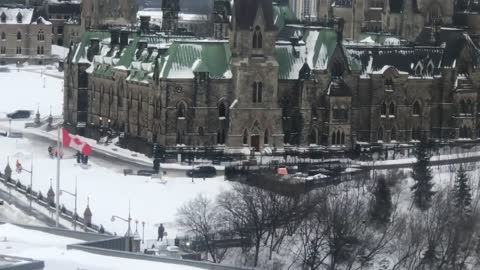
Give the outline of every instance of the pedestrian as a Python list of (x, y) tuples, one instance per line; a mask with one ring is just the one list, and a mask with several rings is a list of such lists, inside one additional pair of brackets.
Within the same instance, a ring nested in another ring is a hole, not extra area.
[(53, 150), (51, 145), (49, 145), (48, 148), (48, 152), (50, 157), (52, 157), (52, 150)]
[(164, 241), (163, 240), (165, 229), (163, 225), (164, 224), (160, 224), (159, 228), (158, 229), (158, 234), (157, 243), (160, 239), (160, 241)]
[(76, 156), (77, 162), (79, 165), (82, 161), (82, 156), (80, 152), (81, 151), (77, 151)]

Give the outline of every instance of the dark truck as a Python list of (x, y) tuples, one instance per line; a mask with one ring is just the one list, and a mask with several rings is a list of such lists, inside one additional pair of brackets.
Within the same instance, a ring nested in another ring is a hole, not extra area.
[(216, 171), (215, 167), (211, 166), (200, 166), (186, 172), (188, 177), (199, 178), (208, 178), (215, 177), (216, 175)]

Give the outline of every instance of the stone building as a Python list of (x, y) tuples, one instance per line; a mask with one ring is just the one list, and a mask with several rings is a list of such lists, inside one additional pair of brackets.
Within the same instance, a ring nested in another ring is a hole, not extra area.
[(42, 64), (47, 62), (51, 62), (55, 60), (51, 55), (51, 47), (52, 43), (51, 32), (52, 32), (51, 23), (42, 17), (35, 14), (34, 9), (26, 8), (18, 8), (0, 7), (0, 63), (6, 64), (7, 63), (28, 62), (34, 64)]
[[(316, 19), (322, 21), (328, 18), (339, 17), (345, 19), (345, 38), (357, 40), (362, 32), (388, 32), (408, 40), (414, 40), (425, 26), (432, 26), (435, 21), (441, 21), (443, 25), (447, 25), (451, 24), (454, 13), (454, 0), (359, 0), (355, 1), (351, 0), (315, 0)], [(308, 7), (313, 6), (308, 0), (291, 0), (294, 4)], [(305, 17), (300, 15), (299, 20)]]
[(65, 122), (72, 130), (90, 137), (97, 138), (102, 135), (98, 131), (107, 127), (125, 134), (127, 138), (143, 141), (146, 145), (156, 143), (166, 146), (193, 145), (216, 146), (231, 150), (250, 147), (260, 151), (268, 147), (279, 149), (298, 145), (329, 150), (350, 149), (360, 145), (393, 145), (414, 142), (424, 136), (443, 141), (480, 139), (479, 99), (480, 75), (479, 64), (480, 52), (463, 29), (427, 27), (420, 31), (415, 44), (404, 44), (395, 37), (377, 34), (369, 39), (378, 41), (370, 44), (349, 42), (344, 41), (344, 20), (338, 20), (333, 28), (284, 24), (282, 9), (272, 5), (272, 0), (244, 0), (234, 2), (229, 40), (198, 40), (187, 37), (116, 30), (85, 33), (80, 43), (72, 47), (66, 64), (64, 111)]
[(107, 26), (121, 25), (122, 26), (136, 24), (136, 16), (138, 8), (135, 0), (104, 0), (100, 1), (94, 0), (82, 0), (82, 6), (81, 21), (83, 29), (98, 29)]

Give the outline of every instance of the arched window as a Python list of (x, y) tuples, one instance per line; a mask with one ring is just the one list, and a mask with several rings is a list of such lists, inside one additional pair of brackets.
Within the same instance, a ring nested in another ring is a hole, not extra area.
[(1, 46), (0, 49), (0, 54), (6, 54), (6, 47), (5, 46)]
[(429, 76), (433, 76), (434, 74), (434, 66), (432, 61), (431, 60), (427, 66), (427, 75)]
[(0, 19), (2, 23), (6, 23), (7, 16), (6, 15), (3, 11), (1, 15), (0, 14)]
[(21, 40), (22, 39), (22, 35), (21, 32), (17, 32), (17, 40)]
[(415, 101), (413, 105), (413, 115), (418, 116), (422, 114), (422, 112), (420, 104), (418, 101)]
[(253, 34), (253, 42), (252, 47), (255, 49), (261, 49), (262, 47), (262, 43), (263, 43), (261, 30), (259, 26), (257, 25)]
[(382, 127), (381, 126), (378, 130), (377, 139), (379, 141), (383, 141), (384, 135), (384, 131)]
[(198, 135), (200, 136), (204, 136), (204, 131), (203, 127), (199, 127), (198, 130)]
[(333, 132), (332, 134), (331, 143), (332, 145), (336, 145), (336, 132)]
[(181, 145), (185, 143), (184, 140), (184, 132), (178, 131), (177, 132), (176, 144)]
[(219, 117), (226, 117), (226, 106), (222, 101), (218, 106), (218, 113)]
[(177, 106), (177, 118), (185, 118), (186, 116), (186, 104), (183, 102), (179, 102)]
[(40, 46), (37, 46), (37, 54), (40, 55), (41, 54), (40, 51)]
[(384, 116), (387, 114), (387, 106), (385, 102), (384, 101), (381, 105), (381, 115)]
[(252, 102), (255, 103), (261, 103), (262, 101), (262, 90), (263, 86), (262, 82), (254, 82), (252, 85)]
[(16, 51), (17, 54), (22, 54), (22, 48), (19, 46), (17, 46)]
[(248, 143), (248, 133), (246, 129), (245, 129), (243, 133), (243, 138), (242, 143), (245, 145), (249, 144)]
[(337, 130), (336, 135), (336, 142), (337, 146), (339, 144), (341, 144), (341, 134), (340, 130)]
[(270, 134), (268, 129), (266, 129), (264, 133), (264, 145), (268, 145), (269, 143), (269, 138)]
[(4, 32), (1, 33), (1, 38), (2, 40), (6, 40), (6, 33)]
[(19, 12), (17, 15), (16, 20), (17, 18), (17, 23), (22, 23), (23, 19), (23, 17), (21, 13)]
[(341, 144), (344, 145), (345, 145), (345, 134), (342, 130), (341, 137)]
[(316, 128), (312, 128), (311, 133), (310, 131), (309, 143), (312, 144), (318, 144), (318, 129)]
[(395, 116), (396, 111), (395, 110), (395, 105), (392, 101), (389, 106), (389, 115), (391, 116)]
[(394, 126), (391, 130), (390, 135), (390, 140), (392, 141), (396, 141), (397, 139), (397, 132), (395, 127)]
[(39, 41), (43, 41), (44, 39), (44, 34), (42, 30), (40, 30), (37, 35), (37, 40)]

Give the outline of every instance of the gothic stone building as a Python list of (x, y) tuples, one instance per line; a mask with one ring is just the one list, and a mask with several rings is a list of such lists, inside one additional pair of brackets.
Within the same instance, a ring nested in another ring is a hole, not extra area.
[(397, 144), (415, 141), (424, 136), (440, 140), (468, 140), (480, 137), (479, 100), (480, 75), (479, 68), (479, 51), (463, 30), (448, 28), (425, 28), (417, 40), (421, 45), (401, 44), (385, 46), (378, 44), (361, 44), (343, 41), (343, 20), (338, 21), (334, 29), (297, 25), (278, 25), (277, 15), (270, 0), (244, 0), (235, 2), (229, 40), (197, 40), (160, 34), (152, 35), (116, 30), (109, 32), (87, 32), (80, 43), (71, 48), (65, 73), (65, 90), (64, 111), (65, 123), (78, 132), (96, 138), (95, 130), (104, 125), (123, 132), (129, 137), (167, 146), (184, 145), (216, 145), (232, 149), (252, 147), (258, 151), (268, 147), (282, 148), (290, 144), (329, 149), (349, 149), (358, 144)]

